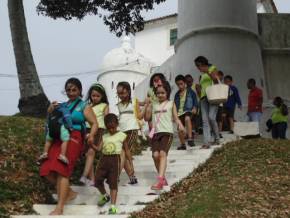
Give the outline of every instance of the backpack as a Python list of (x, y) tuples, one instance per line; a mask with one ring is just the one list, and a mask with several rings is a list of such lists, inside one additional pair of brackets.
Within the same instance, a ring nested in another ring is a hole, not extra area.
[(287, 116), (289, 114), (287, 105), (283, 104), (282, 104), (281, 108), (281, 112), (283, 116)]
[[(61, 125), (63, 125), (63, 113), (60, 111), (56, 109), (53, 112), (48, 115), (48, 119), (47, 123), (48, 131), (49, 136), (53, 139), (60, 139), (61, 131)], [(71, 114), (81, 100), (79, 99), (70, 110)]]

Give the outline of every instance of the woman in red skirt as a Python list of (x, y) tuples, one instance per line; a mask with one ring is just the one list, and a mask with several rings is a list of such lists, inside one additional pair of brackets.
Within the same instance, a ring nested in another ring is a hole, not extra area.
[[(68, 98), (67, 107), (73, 109), (71, 114), (73, 123), (73, 131), (70, 132), (70, 139), (68, 143), (67, 150), (68, 165), (64, 164), (58, 159), (61, 149), (61, 140), (55, 140), (50, 148), (48, 153), (48, 157), (42, 164), (40, 168), (40, 176), (45, 177), (50, 182), (55, 185), (58, 197), (58, 202), (56, 208), (49, 215), (62, 215), (63, 213), (64, 204), (68, 201), (72, 200), (76, 197), (77, 193), (72, 191), (69, 184), (69, 179), (73, 171), (75, 165), (80, 155), (84, 145), (83, 141), (84, 141), (82, 130), (85, 128), (85, 121), (89, 122), (91, 126), (91, 131), (88, 137), (88, 143), (92, 145), (98, 126), (97, 121), (91, 107), (86, 104), (82, 99), (81, 101), (82, 93), (82, 86), (80, 81), (76, 78), (71, 78), (66, 81), (65, 86), (65, 90)], [(54, 110), (58, 103), (53, 101), (48, 110), (49, 113)]]

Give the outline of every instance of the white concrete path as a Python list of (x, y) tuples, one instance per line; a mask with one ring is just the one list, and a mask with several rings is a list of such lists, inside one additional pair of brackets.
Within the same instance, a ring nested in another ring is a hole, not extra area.
[[(179, 181), (190, 173), (201, 164), (205, 162), (212, 154), (213, 150), (221, 146), (213, 146), (209, 149), (200, 149), (201, 141), (199, 136), (196, 141), (197, 146), (196, 146), (185, 151), (177, 151), (178, 142), (176, 138), (169, 153), (168, 160), (168, 166), (166, 176), (169, 186), (164, 187), (164, 191), (151, 191), (150, 186), (155, 183), (157, 174), (155, 169), (150, 150), (143, 151), (141, 156), (134, 156), (134, 163), (136, 175), (140, 184), (135, 186), (127, 185), (128, 178), (124, 171), (122, 173), (120, 179), (117, 204), (119, 210), (118, 215), (107, 215), (109, 205), (102, 208), (100, 208), (96, 205), (98, 200), (99, 194), (98, 190), (94, 187), (76, 186), (72, 186), (72, 189), (79, 193), (76, 199), (68, 203), (65, 207), (63, 216), (53, 216), (59, 218), (63, 217), (68, 218), (91, 218), (96, 217), (103, 218), (116, 217), (123, 218), (128, 217), (131, 212), (141, 210), (145, 207), (147, 203), (152, 201), (158, 198), (159, 194), (165, 191), (170, 191), (170, 186)], [(12, 218), (49, 218), (48, 214), (56, 205), (43, 205), (37, 204), (32, 207), (38, 215), (12, 216)], [(224, 138), (223, 143), (236, 140), (235, 135), (223, 134)], [(57, 200), (56, 195), (52, 196)]]

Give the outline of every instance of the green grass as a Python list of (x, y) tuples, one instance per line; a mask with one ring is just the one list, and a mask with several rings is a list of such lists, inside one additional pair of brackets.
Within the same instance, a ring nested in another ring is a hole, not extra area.
[(201, 166), (186, 178), (174, 186), (172, 191), (161, 195), (159, 199), (150, 204), (141, 212), (132, 214), (132, 217), (176, 217), (180, 218), (195, 217), (290, 217), (290, 141), (278, 141), (263, 139), (254, 139), (250, 140), (243, 140), (227, 144), (222, 148), (214, 152), (213, 156), (203, 165)]

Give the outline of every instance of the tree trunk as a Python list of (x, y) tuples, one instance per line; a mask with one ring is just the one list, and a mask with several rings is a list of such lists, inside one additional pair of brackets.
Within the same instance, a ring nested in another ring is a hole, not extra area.
[(49, 102), (42, 88), (37, 72), (32, 55), (27, 31), (24, 10), (23, 4), (23, 0), (8, 0), (8, 7), (12, 39), (16, 63), (19, 83), (20, 93), (20, 97), (18, 105), (21, 114), (25, 115), (36, 116), (45, 116)]

